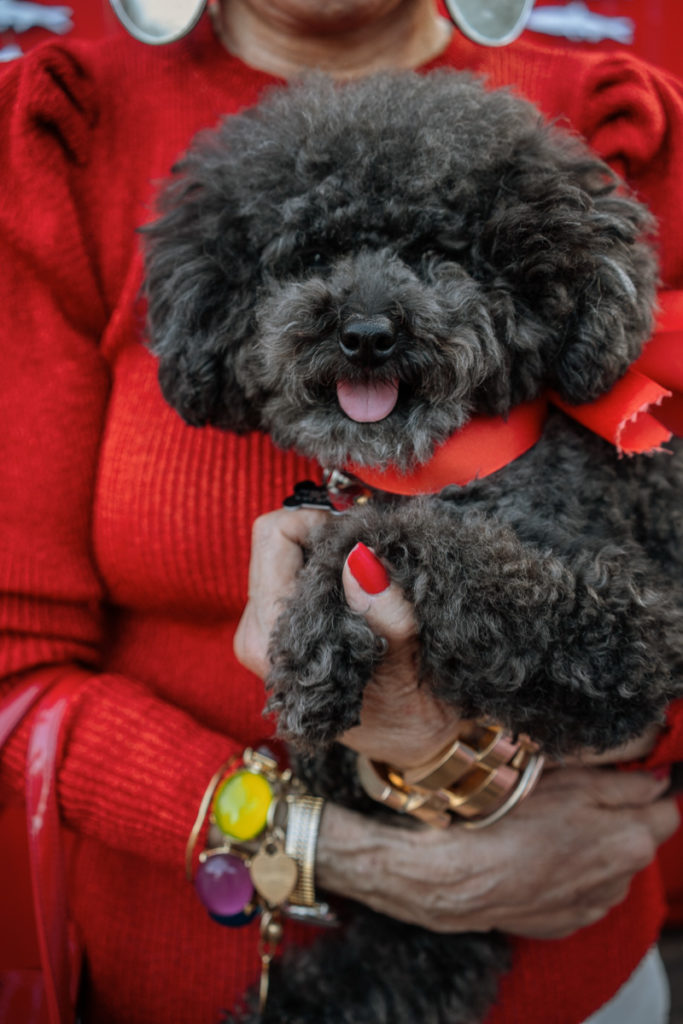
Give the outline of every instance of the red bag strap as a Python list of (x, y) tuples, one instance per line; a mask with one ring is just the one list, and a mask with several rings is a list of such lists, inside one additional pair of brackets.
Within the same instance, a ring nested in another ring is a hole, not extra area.
[(15, 688), (0, 701), (0, 751), (26, 715), (42, 696), (48, 691), (55, 681), (51, 679), (44, 679), (37, 682), (29, 682)]
[(0, 749), (27, 714), (38, 705), (28, 744), (26, 772), (26, 812), (30, 868), (37, 935), (43, 973), (46, 1004), (50, 1024), (70, 1024), (74, 1021), (76, 993), (71, 990), (73, 956), (68, 928), (65, 866), (56, 793), (56, 776), (65, 737), (65, 716), (81, 680), (68, 677), (27, 683), (16, 689), (0, 703)]

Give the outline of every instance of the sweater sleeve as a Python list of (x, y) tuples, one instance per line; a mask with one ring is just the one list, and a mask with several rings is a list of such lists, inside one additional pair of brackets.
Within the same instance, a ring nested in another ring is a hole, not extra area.
[(585, 63), (582, 67), (583, 82), (572, 91), (571, 109), (567, 111), (574, 125), (587, 139), (596, 152), (627, 180), (636, 193), (649, 207), (657, 219), (662, 278), (665, 287), (681, 287), (683, 283), (683, 234), (680, 229), (681, 213), (683, 209), (683, 84), (672, 74), (650, 66), (625, 53), (613, 53)]
[[(238, 749), (237, 743), (198, 724), (191, 716), (153, 695), (137, 681), (100, 672), (104, 630), (103, 590), (91, 553), (92, 504), (100, 441), (109, 390), (107, 366), (96, 343), (107, 321), (107, 311), (89, 229), (88, 196), (89, 151), (100, 114), (92, 81), (71, 50), (51, 46), (31, 54), (0, 76), (0, 268), (0, 458), (3, 480), (0, 490), (0, 699), (21, 681), (73, 677), (80, 683), (69, 712), (64, 756), (58, 770), (58, 798), (63, 819), (76, 830), (114, 846), (182, 868), (185, 843), (204, 790), (217, 766)], [(0, 752), (0, 779), (3, 789), (22, 791), (27, 741), (34, 715), (30, 713)]]

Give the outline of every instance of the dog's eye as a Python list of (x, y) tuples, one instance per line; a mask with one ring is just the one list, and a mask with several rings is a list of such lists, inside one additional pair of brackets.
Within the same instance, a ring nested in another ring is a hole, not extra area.
[(296, 252), (292, 259), (292, 266), (295, 272), (299, 273), (312, 271), (318, 273), (328, 269), (330, 262), (330, 256), (320, 249), (303, 249)]
[(325, 269), (329, 264), (329, 257), (321, 250), (311, 250), (301, 254), (302, 262), (310, 268), (318, 270)]
[(437, 236), (436, 242), (440, 250), (448, 256), (460, 256), (468, 249), (469, 243), (467, 239), (458, 234), (443, 232)]
[(401, 256), (406, 263), (410, 265), (417, 266), (423, 261), (435, 258), (437, 254), (433, 246), (425, 243), (417, 243), (405, 248), (401, 250)]

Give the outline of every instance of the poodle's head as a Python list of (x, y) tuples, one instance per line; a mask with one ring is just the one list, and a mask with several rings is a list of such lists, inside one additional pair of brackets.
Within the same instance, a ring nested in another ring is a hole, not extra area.
[(573, 404), (590, 400), (609, 388), (637, 356), (650, 331), (657, 271), (652, 249), (643, 238), (651, 229), (650, 217), (578, 139), (543, 122), (536, 108), (507, 91), (488, 91), (474, 78), (457, 72), (388, 73), (341, 85), (320, 76), (271, 92), (261, 104), (199, 136), (160, 198), (159, 219), (146, 230), (146, 279), (151, 347), (158, 357), (163, 394), (190, 424), (269, 432), (277, 444), (317, 458), (322, 464), (410, 467), (427, 459), (435, 446), (477, 412), (505, 414), (511, 406), (552, 387)]

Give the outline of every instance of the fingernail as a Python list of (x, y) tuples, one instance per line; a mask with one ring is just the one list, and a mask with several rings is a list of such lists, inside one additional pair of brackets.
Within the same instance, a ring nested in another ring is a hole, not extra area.
[(658, 781), (670, 780), (671, 769), (667, 766), (661, 766), (649, 769), (650, 774)]
[(373, 552), (363, 543), (359, 541), (349, 554), (347, 561), (351, 574), (365, 592), (374, 595), (380, 593), (386, 589), (390, 582), (390, 578), (385, 568)]

